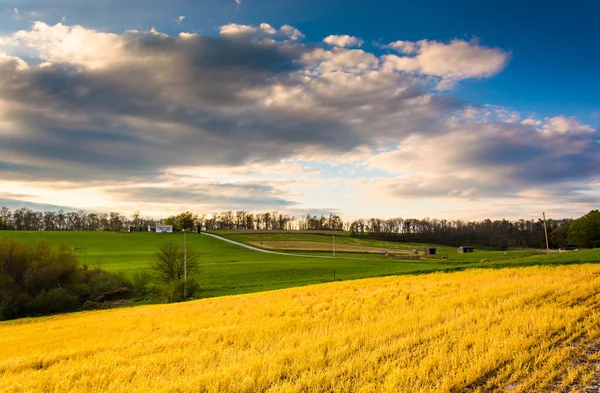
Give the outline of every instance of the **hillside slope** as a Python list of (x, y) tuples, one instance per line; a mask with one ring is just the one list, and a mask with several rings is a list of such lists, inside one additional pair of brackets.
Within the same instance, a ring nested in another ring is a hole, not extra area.
[(552, 384), (569, 383), (587, 376), (586, 363), (575, 367), (571, 362), (579, 353), (578, 347), (599, 337), (600, 265), (557, 266), (497, 270), (479, 270), (448, 274), (439, 273), (415, 277), (391, 277), (334, 283), (255, 294), (209, 299), (180, 304), (139, 307), (0, 323), (0, 387), (2, 392), (58, 392), (75, 391), (98, 392), (313, 392), (323, 391), (398, 392), (519, 391), (540, 391)]

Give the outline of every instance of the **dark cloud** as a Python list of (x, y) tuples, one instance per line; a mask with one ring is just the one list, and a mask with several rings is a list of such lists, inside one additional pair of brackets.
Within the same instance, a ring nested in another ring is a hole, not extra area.
[(107, 52), (105, 66), (96, 67), (104, 58), (85, 59), (68, 63), (70, 58), (37, 46), (44, 43), (32, 43), (44, 59), (54, 61), (52, 65), (19, 70), (17, 61), (0, 61), (0, 99), (10, 103), (12, 109), (3, 115), (17, 127), (0, 134), (1, 150), (9, 151), (22, 161), (33, 162), (42, 156), (46, 167), (28, 166), (20, 169), (47, 177), (47, 167), (52, 167), (50, 174), (59, 179), (86, 177), (90, 179), (123, 178), (151, 175), (173, 165), (239, 165), (249, 162), (275, 161), (313, 148), (334, 153), (347, 152), (359, 146), (395, 142), (412, 132), (435, 129), (441, 112), (450, 112), (463, 105), (458, 99), (441, 96), (430, 97), (418, 80), (394, 73), (365, 76), (346, 74), (348, 81), (337, 80), (314, 73), (307, 76), (302, 58), (311, 48), (303, 44), (286, 42), (261, 42), (195, 35), (171, 37), (154, 32), (129, 32), (117, 38), (122, 45), (117, 59)]
[(0, 207), (6, 207), (12, 210), (23, 208), (27, 208), (36, 211), (57, 211), (62, 209), (66, 212), (76, 211), (76, 209), (64, 206), (60, 206), (48, 204), (42, 204), (34, 203), (16, 199), (4, 198), (0, 196)]
[(110, 188), (106, 190), (108, 194), (123, 200), (129, 200), (141, 203), (162, 204), (181, 204), (202, 205), (206, 206), (217, 205), (227, 206), (231, 209), (244, 209), (253, 208), (260, 209), (287, 208), (293, 206), (295, 202), (283, 199), (278, 191), (269, 186), (252, 184), (236, 184), (208, 183), (201, 186), (146, 187), (134, 187)]

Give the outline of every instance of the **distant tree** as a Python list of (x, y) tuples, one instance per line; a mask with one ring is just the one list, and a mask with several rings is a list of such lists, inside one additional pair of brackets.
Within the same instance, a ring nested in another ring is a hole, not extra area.
[(140, 225), (141, 220), (140, 219), (140, 213), (139, 211), (135, 211), (132, 215), (131, 220), (132, 225), (137, 229)]
[(195, 222), (197, 221), (197, 216), (192, 213), (188, 211), (186, 212), (181, 213), (176, 217), (176, 221), (180, 229), (188, 231), (189, 230), (193, 230)]
[[(173, 281), (181, 281), (184, 277), (184, 255), (183, 248), (171, 242), (168, 242), (161, 245), (153, 260), (150, 265), (156, 276), (160, 280), (165, 283), (169, 283)], [(187, 268), (188, 276), (193, 275), (198, 271), (198, 255), (188, 247), (187, 254)]]
[(553, 248), (561, 248), (563, 249), (569, 246), (568, 238), (569, 230), (569, 225), (564, 225), (553, 229), (549, 236), (550, 243)]
[(600, 210), (593, 210), (584, 216), (572, 222), (569, 227), (568, 239), (571, 244), (587, 248), (595, 248), (600, 247)]
[(181, 229), (177, 220), (177, 217), (175, 216), (170, 216), (162, 221), (167, 225), (172, 225), (174, 231), (180, 231)]

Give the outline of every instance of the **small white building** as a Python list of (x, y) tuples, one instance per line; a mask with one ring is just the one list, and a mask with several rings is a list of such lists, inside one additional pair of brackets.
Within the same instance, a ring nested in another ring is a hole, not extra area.
[(155, 230), (152, 230), (158, 233), (173, 233), (173, 226), (171, 225), (167, 225), (157, 224), (153, 229)]

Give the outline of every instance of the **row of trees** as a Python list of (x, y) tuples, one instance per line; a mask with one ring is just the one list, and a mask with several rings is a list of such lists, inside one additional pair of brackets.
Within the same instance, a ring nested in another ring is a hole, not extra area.
[(276, 212), (256, 213), (251, 213), (243, 211), (229, 212), (217, 213), (208, 218), (204, 215), (199, 216), (198, 223), (208, 230), (231, 230), (235, 229), (239, 230), (243, 229), (248, 230), (344, 230), (344, 223), (340, 216), (331, 214), (327, 218), (323, 215), (319, 216), (312, 216), (309, 214), (299, 218)]
[[(542, 220), (492, 220), (488, 219), (480, 221), (446, 220), (430, 219), (404, 219), (400, 218), (384, 219), (371, 218), (366, 220), (360, 219), (351, 223), (349, 227), (353, 236), (395, 240), (434, 243), (451, 245), (478, 244), (504, 249), (511, 247), (534, 247), (545, 248), (544, 224)], [(548, 219), (547, 224), (549, 234), (561, 227), (568, 227), (572, 219), (562, 219), (558, 220)], [(551, 242), (558, 243), (558, 241), (553, 241), (554, 237), (550, 236)]]
[(130, 219), (123, 215), (117, 212), (105, 213), (87, 213), (83, 211), (71, 212), (65, 212), (61, 210), (55, 212), (51, 211), (42, 212), (32, 210), (27, 208), (23, 208), (12, 211), (3, 206), (0, 210), (0, 229), (31, 230), (66, 231), (121, 231), (125, 229), (130, 225), (134, 225), (138, 227), (154, 223), (155, 220), (148, 218), (141, 218), (139, 213), (134, 213)]
[(331, 214), (327, 216), (313, 216), (309, 214), (300, 218), (277, 212), (255, 213), (243, 211), (215, 213), (211, 215), (186, 212), (160, 220), (144, 217), (138, 211), (129, 217), (116, 212), (107, 213), (65, 212), (61, 210), (56, 212), (50, 211), (42, 212), (24, 208), (12, 211), (3, 206), (0, 210), (0, 229), (63, 231), (124, 231), (132, 227), (137, 231), (147, 231), (149, 225), (162, 224), (170, 224), (174, 226), (174, 230), (196, 230), (200, 229), (213, 230), (329, 230), (344, 230), (344, 223), (340, 216)]

